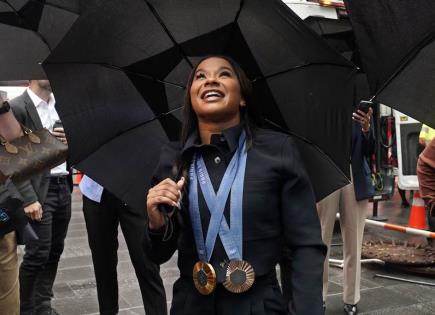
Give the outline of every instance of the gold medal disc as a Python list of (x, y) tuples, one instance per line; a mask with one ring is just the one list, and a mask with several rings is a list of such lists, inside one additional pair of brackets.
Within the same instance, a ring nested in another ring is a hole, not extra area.
[(194, 265), (193, 272), (193, 281), (196, 288), (200, 293), (204, 295), (208, 295), (213, 292), (216, 286), (216, 274), (214, 269), (212, 265), (208, 263), (203, 261), (199, 261)]
[(252, 266), (248, 262), (241, 260), (231, 261), (227, 268), (225, 281), (223, 282), (223, 286), (229, 291), (233, 293), (241, 293), (245, 292), (251, 288), (255, 280), (255, 272)]

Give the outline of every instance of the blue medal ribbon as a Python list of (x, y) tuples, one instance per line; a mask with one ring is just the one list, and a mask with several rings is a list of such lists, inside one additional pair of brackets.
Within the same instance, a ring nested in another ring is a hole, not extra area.
[[(227, 168), (223, 177), (217, 193), (215, 192), (208, 173), (202, 156), (195, 154), (190, 169), (189, 202), (190, 205), (189, 210), (199, 259), (203, 261), (210, 261), (218, 234), (230, 260), (241, 260), (243, 256), (243, 219), (242, 215), (243, 201), (243, 189), (247, 155), (246, 148), (246, 136), (244, 130), (240, 136), (238, 149), (232, 158)], [(198, 184), (199, 184), (211, 216), (205, 242), (200, 216), (198, 196)], [(230, 205), (230, 215), (231, 229), (224, 216), (224, 209), (231, 190)]]

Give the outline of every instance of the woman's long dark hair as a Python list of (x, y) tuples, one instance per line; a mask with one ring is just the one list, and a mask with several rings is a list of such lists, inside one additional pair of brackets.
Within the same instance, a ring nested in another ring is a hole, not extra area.
[[(240, 108), (241, 114), (241, 121), (243, 121), (247, 136), (247, 148), (249, 149), (252, 145), (252, 134), (254, 130), (262, 125), (261, 117), (259, 109), (253, 99), (252, 85), (244, 71), (233, 59), (227, 56), (217, 55), (211, 55), (203, 58), (198, 62), (191, 72), (186, 88), (183, 115), (183, 121), (180, 141), (183, 148), (187, 140), (192, 133), (198, 129), (198, 122), (196, 114), (193, 109), (190, 97), (190, 90), (199, 64), (205, 60), (211, 58), (221, 58), (227, 61), (233, 68), (239, 82), (241, 94), (246, 103), (246, 106)], [(182, 156), (180, 154), (175, 163), (172, 171), (174, 177), (178, 180), (182, 175), (188, 180), (188, 168), (191, 162), (192, 156)]]
[[(183, 121), (181, 137), (181, 147), (184, 147), (185, 144), (190, 135), (198, 128), (198, 122), (196, 114), (193, 109), (190, 97), (190, 90), (199, 64), (203, 61), (212, 57), (221, 58), (227, 61), (232, 66), (239, 81), (241, 94), (246, 103), (246, 106), (240, 108), (241, 114), (241, 121), (243, 121), (247, 136), (247, 148), (249, 149), (252, 145), (252, 134), (254, 130), (262, 124), (260, 112), (253, 98), (252, 89), (252, 85), (250, 81), (242, 68), (232, 59), (230, 57), (218, 55), (211, 55), (203, 58), (198, 62), (191, 72), (186, 88), (183, 115)], [(188, 181), (189, 183), (188, 169), (192, 159), (192, 155), (182, 156), (180, 151), (180, 153), (176, 160), (172, 170), (174, 178), (177, 181), (183, 176), (186, 180), (183, 190), (185, 196), (188, 196)], [(177, 211), (176, 217), (181, 227), (184, 225), (182, 215)], [(167, 234), (171, 236), (172, 235), (173, 227), (167, 226), (167, 230), (165, 233), (165, 239)], [(171, 222), (169, 218), (167, 222)]]
[(258, 108), (253, 99), (252, 90), (252, 85), (244, 71), (233, 59), (227, 56), (219, 55), (211, 55), (203, 58), (199, 61), (193, 69), (190, 75), (186, 88), (183, 113), (183, 122), (181, 136), (181, 143), (183, 147), (190, 135), (190, 134), (198, 129), (198, 122), (196, 114), (193, 109), (190, 97), (190, 90), (198, 67), (200, 63), (209, 58), (221, 58), (227, 61), (231, 65), (234, 70), (240, 85), (241, 94), (247, 105), (241, 108), (241, 120), (244, 122), (248, 141), (248, 148), (251, 144), (253, 130), (261, 125), (260, 113)]

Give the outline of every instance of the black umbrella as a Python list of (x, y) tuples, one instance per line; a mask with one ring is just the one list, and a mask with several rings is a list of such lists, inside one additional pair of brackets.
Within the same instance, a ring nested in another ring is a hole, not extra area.
[(1, 66), (0, 73), (0, 80), (44, 79), (45, 75), (41, 66), (42, 61), (44, 60), (66, 33), (82, 11), (96, 0), (0, 0), (0, 41), (1, 45), (0, 62)]
[[(278, 0), (264, 2), (260, 0), (178, 1), (108, 0), (100, 7), (89, 10), (80, 17), (63, 40), (45, 62), (44, 67), (49, 77), (59, 103), (58, 111), (64, 123), (69, 142), (72, 163), (130, 204), (143, 207), (152, 167), (158, 158), (160, 143), (176, 137), (181, 117), (176, 109), (181, 107), (188, 74), (199, 57), (210, 54), (228, 54), (241, 64), (254, 84), (255, 96), (269, 121), (303, 138), (301, 149), (318, 198), (322, 197), (348, 182), (350, 147), (350, 133), (354, 66), (330, 48), (295, 15), (288, 7)], [(176, 110), (169, 115), (164, 115), (171, 110)]]
[(374, 100), (397, 109), (435, 128), (435, 78), (434, 74), (435, 70), (435, 0), (381, 0), (371, 1), (369, 6), (365, 0), (347, 0), (345, 2), (361, 54), (364, 69), (367, 73)]
[(351, 60), (355, 48), (354, 41), (354, 37), (352, 27), (348, 19), (333, 19), (315, 16), (308, 16), (304, 21), (309, 27), (324, 39), (334, 49), (339, 52), (349, 60)]

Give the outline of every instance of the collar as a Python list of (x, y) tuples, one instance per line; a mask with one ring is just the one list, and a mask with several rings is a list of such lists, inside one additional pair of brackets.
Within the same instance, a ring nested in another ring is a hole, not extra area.
[(51, 92), (48, 103), (42, 99), (37, 95), (29, 88), (26, 89), (26, 90), (35, 107), (39, 107), (42, 104), (46, 104), (49, 106), (54, 106), (55, 102), (54, 96)]
[[(221, 139), (224, 139), (228, 145), (229, 151), (233, 152), (237, 149), (240, 135), (244, 127), (244, 123), (239, 123), (238, 125), (231, 127), (227, 129), (223, 130), (221, 134), (211, 134), (211, 145), (217, 141), (221, 141)], [(181, 151), (182, 155), (187, 151), (193, 148), (199, 148), (204, 146), (207, 144), (201, 144), (198, 130), (191, 133)]]

